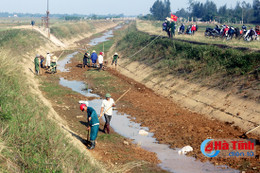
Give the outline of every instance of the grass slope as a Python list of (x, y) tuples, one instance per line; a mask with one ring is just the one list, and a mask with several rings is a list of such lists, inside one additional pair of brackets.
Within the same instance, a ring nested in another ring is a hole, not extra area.
[[(172, 40), (167, 38), (158, 38), (148, 47), (135, 56), (130, 59), (133, 61), (141, 61), (147, 64), (155, 67), (156, 69), (161, 70), (162, 73), (191, 75), (200, 77), (212, 75), (216, 73), (222, 73), (236, 75), (242, 75), (255, 70), (255, 71), (259, 72), (260, 58), (260, 52), (248, 52), (232, 49), (222, 49), (215, 46), (201, 45), (196, 45), (179, 41)], [(122, 39), (117, 42), (116, 46), (118, 50), (124, 54), (124, 57), (131, 57), (135, 53), (155, 39), (155, 36), (151, 36), (147, 34), (137, 31), (133, 25), (132, 28), (125, 35)]]
[(30, 92), (30, 86), (27, 82), (21, 67), (17, 65), (17, 59), (22, 57), (20, 56), (30, 50), (36, 50), (44, 40), (37, 34), (35, 32), (15, 30), (9, 30), (0, 32), (0, 43), (1, 47), (0, 58), (0, 128), (0, 142), (1, 146), (0, 161), (0, 168), (1, 172), (66, 172), (99, 172), (100, 170), (91, 166), (87, 157), (83, 154), (69, 142), (65, 135), (55, 123), (47, 118), (48, 110), (37, 96), (31, 93)]
[[(198, 32), (196, 32), (194, 36), (188, 35), (178, 35), (178, 28), (180, 25), (180, 23), (177, 23), (178, 26), (176, 27), (176, 34), (174, 38), (184, 40), (210, 44), (219, 44), (234, 47), (240, 47), (253, 48), (259, 50), (260, 46), (259, 41), (255, 41), (247, 42), (242, 39), (238, 40), (238, 39), (227, 40), (220, 38), (211, 38), (205, 37), (205, 31), (207, 27), (215, 28), (215, 24), (198, 24)], [(162, 31), (162, 21), (148, 21), (138, 20), (137, 22), (137, 26), (138, 30), (152, 34), (159, 35), (167, 36), (166, 32)], [(188, 28), (186, 27), (192, 23), (185, 23), (185, 28)], [(241, 28), (241, 25), (234, 25), (232, 26), (237, 27)]]

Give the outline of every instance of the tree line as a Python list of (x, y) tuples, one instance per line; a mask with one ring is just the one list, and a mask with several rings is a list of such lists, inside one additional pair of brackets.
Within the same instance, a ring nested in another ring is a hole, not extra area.
[[(241, 4), (238, 0), (234, 5), (234, 8), (228, 8), (226, 4), (218, 8), (216, 4), (212, 0), (208, 0), (204, 3), (197, 1), (193, 0), (189, 0), (189, 6), (186, 10), (185, 8), (180, 9), (174, 13), (176, 16), (188, 19), (189, 17), (190, 21), (193, 17), (193, 21), (217, 21), (221, 23), (229, 22), (234, 23), (260, 23), (260, 0), (253, 0), (253, 4), (247, 3), (244, 0)], [(153, 5), (150, 9), (151, 14), (142, 17), (143, 19), (156, 20), (163, 20), (167, 17), (170, 17), (171, 10), (170, 5), (170, 0), (156, 0)]]

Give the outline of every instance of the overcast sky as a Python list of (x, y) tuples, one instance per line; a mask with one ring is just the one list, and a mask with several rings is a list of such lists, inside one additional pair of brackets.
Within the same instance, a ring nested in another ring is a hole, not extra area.
[[(123, 13), (126, 15), (131, 15), (148, 14), (150, 8), (156, 0), (49, 0), (50, 6), (50, 12), (52, 13), (65, 14), (63, 13), (71, 14), (75, 13), (80, 14), (119, 14)], [(45, 13), (47, 6), (47, 0), (0, 0), (0, 12), (11, 12), (32, 13)], [(174, 13), (179, 9), (188, 7), (188, 0), (170, 0), (171, 4), (171, 9)], [(218, 7), (227, 4), (228, 7), (235, 7), (237, 0), (213, 0), (217, 5)], [(252, 4), (253, 0), (244, 0), (248, 3)], [(207, 0), (196, 0), (204, 3)], [(242, 0), (239, 1), (242, 2)]]

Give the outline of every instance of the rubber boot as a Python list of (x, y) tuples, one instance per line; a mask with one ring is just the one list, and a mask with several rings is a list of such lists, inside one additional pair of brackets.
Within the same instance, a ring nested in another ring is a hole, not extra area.
[(107, 133), (110, 134), (110, 131), (109, 126), (111, 125), (107, 124)]
[(106, 133), (107, 125), (106, 123), (104, 126), (103, 132)]
[(91, 146), (87, 148), (90, 150), (94, 149), (95, 147), (95, 141), (91, 141)]

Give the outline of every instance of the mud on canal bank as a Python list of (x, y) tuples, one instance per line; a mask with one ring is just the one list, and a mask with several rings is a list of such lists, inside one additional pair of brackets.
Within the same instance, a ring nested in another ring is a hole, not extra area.
[[(259, 168), (259, 157), (255, 159), (218, 159), (220, 158), (209, 159), (205, 158), (201, 153), (199, 148), (201, 143), (207, 138), (212, 138), (233, 139), (243, 134), (238, 127), (233, 127), (229, 124), (224, 124), (213, 119), (211, 120), (207, 119), (203, 116), (181, 108), (171, 101), (163, 97), (156, 95), (153, 91), (138, 83), (124, 76), (113, 70), (108, 70), (108, 72), (98, 72), (92, 69), (88, 70), (79, 68), (80, 61), (74, 59), (66, 66), (71, 69), (69, 73), (62, 73), (58, 76), (71, 80), (87, 81), (89, 88), (93, 89), (93, 92), (102, 95), (107, 92), (111, 92), (115, 100), (128, 88), (132, 88), (131, 93), (122, 99), (117, 105), (118, 110), (122, 113), (128, 114), (136, 118), (132, 119), (143, 126), (148, 127), (150, 131), (154, 133), (158, 141), (163, 144), (169, 144), (171, 148), (180, 148), (186, 145), (190, 145), (195, 149), (190, 155), (203, 161), (209, 160), (217, 165), (228, 165), (234, 168), (251, 172), (256, 172)], [(109, 163), (121, 165), (131, 162), (130, 167), (138, 166), (131, 171), (135, 172), (143, 172), (162, 171), (150, 164), (141, 167), (139, 166), (144, 164), (143, 160), (156, 164), (159, 162), (154, 154), (147, 152), (130, 143), (130, 140), (122, 138), (114, 133), (116, 137), (110, 136), (100, 137), (102, 143), (104, 139), (114, 143), (107, 151), (102, 151), (106, 143), (100, 148), (97, 147), (93, 153), (99, 160), (108, 161)], [(84, 118), (79, 113), (77, 104), (78, 100), (83, 100), (90, 99), (80, 95), (65, 93), (63, 101), (54, 100), (53, 104), (62, 104), (56, 107), (60, 115), (68, 115), (63, 117), (69, 122), (71, 129), (77, 129), (77, 133), (76, 137), (81, 140), (86, 136), (84, 124)], [(122, 151), (126, 146), (123, 141), (129, 142), (133, 149), (126, 152)], [(203, 172), (224, 172), (224, 170), (214, 171), (209, 170)], [(51, 82), (56, 81), (58, 84), (58, 78), (48, 81)], [(124, 161), (125, 157), (130, 156), (130, 160)], [(98, 146), (102, 145), (98, 138)], [(114, 151), (108, 155), (108, 151)], [(259, 146), (257, 153), (259, 154)], [(121, 141), (116, 141), (121, 138)], [(133, 158), (132, 154), (136, 157)]]
[[(180, 148), (187, 145), (191, 145), (194, 149), (194, 152), (188, 154), (203, 161), (210, 161), (216, 165), (226, 165), (241, 170), (247, 170), (247, 172), (257, 172), (260, 167), (259, 164), (259, 144), (257, 147), (257, 157), (253, 159), (241, 159), (213, 158), (209, 159), (202, 155), (200, 148), (201, 143), (207, 138), (236, 139), (244, 133), (238, 127), (223, 123), (213, 119), (206, 119), (203, 115), (197, 114), (181, 108), (168, 99), (155, 94), (154, 92), (141, 84), (118, 73), (117, 71), (110, 69), (106, 72), (99, 72), (91, 70), (87, 71), (76, 67), (79, 62), (74, 58), (71, 64), (66, 65), (71, 68), (71, 72), (66, 74), (66, 78), (71, 79), (84, 80), (89, 84), (89, 88), (93, 89), (93, 92), (102, 95), (107, 92), (111, 92), (115, 100), (127, 89), (131, 86), (131, 94), (127, 94), (117, 105), (118, 110), (123, 113), (129, 114), (133, 117), (135, 117), (135, 122), (141, 123), (142, 126), (149, 127), (149, 131), (155, 133), (155, 137), (160, 143), (169, 144), (171, 148)], [(248, 136), (252, 138), (258, 139), (255, 135)], [(87, 75), (78, 75), (84, 72)], [(159, 114), (161, 118), (157, 118)], [(100, 84), (101, 78), (103, 80)]]
[[(125, 138), (119, 135), (112, 130), (112, 133), (109, 135), (105, 134), (101, 131), (99, 131), (96, 148), (91, 152), (93, 156), (107, 166), (108, 170), (112, 170), (115, 171), (114, 167), (119, 170), (121, 169), (125, 171), (129, 169), (129, 172), (153, 172), (164, 171), (156, 167), (159, 161), (154, 153), (150, 153), (131, 143), (131, 140)], [(46, 97), (50, 100), (55, 110), (67, 123), (71, 130), (71, 134), (78, 140), (79, 140), (86, 145), (87, 132), (85, 124), (86, 118), (84, 114), (79, 110), (78, 101), (83, 100), (92, 99), (76, 93), (65, 87), (59, 85), (60, 80), (57, 74), (51, 76), (50, 75), (41, 77), (41, 89)], [(100, 127), (102, 129), (104, 123), (102, 120)]]

